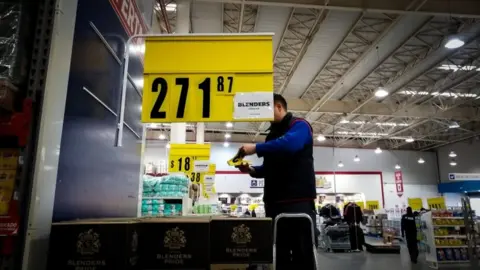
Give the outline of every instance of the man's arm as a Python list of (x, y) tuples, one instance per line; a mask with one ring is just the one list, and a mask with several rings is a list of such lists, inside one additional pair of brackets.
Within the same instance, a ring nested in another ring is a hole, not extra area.
[(304, 120), (297, 120), (285, 135), (277, 139), (269, 141), (264, 143), (260, 143), (256, 144), (256, 151), (258, 156), (261, 157), (269, 153), (276, 153), (280, 152), (293, 153), (298, 151), (303, 148), (305, 144), (311, 142), (312, 138), (312, 132), (308, 123)]

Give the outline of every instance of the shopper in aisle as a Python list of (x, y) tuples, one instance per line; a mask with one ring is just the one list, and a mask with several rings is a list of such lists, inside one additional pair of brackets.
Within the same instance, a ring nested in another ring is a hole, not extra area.
[[(273, 218), (282, 213), (304, 213), (310, 216), (315, 226), (316, 221), (314, 200), (316, 196), (315, 178), (313, 154), (313, 141), (312, 128), (306, 120), (295, 117), (287, 111), (287, 102), (280, 94), (274, 94), (274, 119), (270, 127), (265, 143), (251, 144), (245, 144), (239, 149), (246, 155), (256, 154), (263, 159), (263, 166), (240, 166), (239, 169), (243, 172), (249, 173), (252, 177), (265, 179), (264, 190), (264, 197), (266, 216)], [(279, 223), (277, 239), (277, 265), (286, 269), (292, 269), (297, 266), (301, 266), (305, 269), (313, 269), (311, 230), (308, 223), (297, 220), (290, 220)]]
[(407, 207), (407, 213), (402, 216), (401, 223), (401, 228), (402, 238), (406, 239), (408, 251), (409, 249), (410, 258), (413, 263), (417, 263), (417, 260), (419, 253), (417, 242), (417, 230), (415, 218), (411, 207)]

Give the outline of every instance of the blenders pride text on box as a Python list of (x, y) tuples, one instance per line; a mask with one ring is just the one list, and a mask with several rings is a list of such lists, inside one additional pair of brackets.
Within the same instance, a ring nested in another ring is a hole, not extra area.
[(143, 270), (176, 269), (208, 269), (209, 263), (210, 218), (206, 217), (180, 217), (176, 218), (152, 218), (142, 219), (140, 227), (140, 240), (141, 244), (140, 251), (140, 264)]
[(48, 269), (76, 270), (91, 269), (101, 270), (138, 269), (138, 254), (139, 240), (137, 228), (138, 223), (134, 221), (126, 219), (103, 219), (98, 220), (86, 220), (56, 223), (52, 225), (49, 248)]
[(273, 260), (273, 255), (272, 220), (268, 218), (229, 218), (218, 217), (212, 218), (210, 226), (211, 234), (210, 240), (211, 258), (211, 264), (270, 264)]

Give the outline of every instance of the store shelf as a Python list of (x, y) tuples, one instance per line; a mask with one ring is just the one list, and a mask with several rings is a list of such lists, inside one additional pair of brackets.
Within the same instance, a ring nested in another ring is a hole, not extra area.
[(446, 227), (465, 227), (465, 225), (433, 225), (433, 227), (439, 227), (437, 228)]
[(157, 197), (142, 197), (143, 200), (181, 200), (185, 198), (183, 197), (165, 197), (159, 196)]
[(435, 220), (437, 219), (441, 219), (446, 220), (444, 219), (451, 220), (462, 220), (465, 218), (463, 217), (433, 217), (431, 218)]
[(468, 246), (466, 245), (460, 245), (458, 246), (436, 246), (437, 249), (444, 248), (468, 248)]

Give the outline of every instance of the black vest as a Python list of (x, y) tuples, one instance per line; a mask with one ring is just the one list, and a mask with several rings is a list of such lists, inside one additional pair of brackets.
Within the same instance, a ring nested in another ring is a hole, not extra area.
[[(295, 153), (283, 153), (267, 154), (263, 157), (264, 161), (263, 166), (265, 178), (264, 195), (264, 202), (269, 203), (303, 200), (313, 199), (316, 197), (315, 176), (313, 154), (313, 139), (299, 151)], [(299, 118), (294, 117), (289, 112), (280, 123), (273, 123), (270, 128), (270, 131), (266, 138), (266, 141), (277, 139), (287, 133), (295, 121), (306, 121)]]

